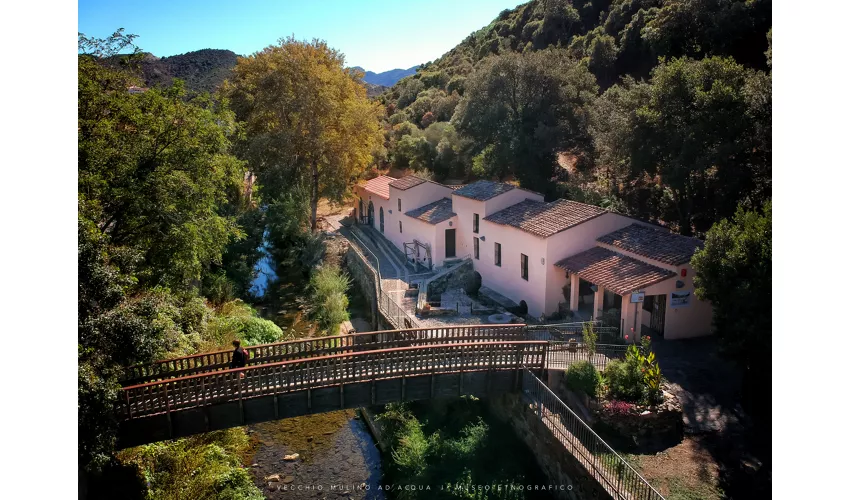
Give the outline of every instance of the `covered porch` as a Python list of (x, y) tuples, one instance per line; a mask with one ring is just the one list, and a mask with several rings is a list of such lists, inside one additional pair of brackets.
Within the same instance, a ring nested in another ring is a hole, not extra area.
[[(621, 335), (635, 341), (640, 338), (644, 311), (642, 290), (657, 283), (675, 277), (675, 273), (601, 247), (595, 247), (588, 250), (561, 260), (553, 264), (558, 268), (568, 273), (569, 287), (569, 307), (574, 315), (584, 320), (598, 320), (609, 326), (618, 327)], [(589, 297), (588, 292), (592, 293), (592, 304)]]

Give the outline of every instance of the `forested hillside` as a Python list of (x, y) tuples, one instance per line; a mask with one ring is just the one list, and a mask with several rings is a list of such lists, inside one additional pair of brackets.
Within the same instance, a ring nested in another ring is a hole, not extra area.
[(380, 98), (387, 108), (385, 127), (386, 166), (418, 171), (438, 178), (495, 178), (514, 181), (552, 197), (561, 196), (601, 205), (668, 225), (684, 234), (703, 234), (715, 220), (733, 215), (740, 202), (752, 209), (770, 197), (771, 155), (770, 0), (592, 0), (582, 4), (565, 0), (534, 0), (502, 14), (438, 59), (421, 66), (415, 75), (402, 79)]
[(178, 55), (160, 58), (150, 54), (145, 54), (139, 65), (145, 84), (150, 87), (158, 85), (169, 86), (176, 77), (185, 81), (187, 89), (198, 92), (214, 92), (229, 75), (236, 62), (238, 55), (230, 50), (203, 49)]

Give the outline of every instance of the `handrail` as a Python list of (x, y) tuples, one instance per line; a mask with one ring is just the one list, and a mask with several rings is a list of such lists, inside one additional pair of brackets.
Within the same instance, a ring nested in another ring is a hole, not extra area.
[[(271, 367), (300, 363), (322, 361), (350, 356), (364, 356), (379, 353), (401, 352), (411, 350), (423, 350), (455, 347), (501, 345), (549, 345), (544, 341), (504, 341), (470, 342), (455, 344), (450, 343), (422, 346), (415, 346), (391, 348), (320, 356), (303, 359), (288, 360), (249, 367), (238, 368), (215, 371), (214, 376), (231, 373), (247, 372)], [(164, 384), (212, 375), (208, 373), (201, 373), (186, 376), (123, 387), (122, 390), (127, 390)]]
[(526, 366), (523, 366), (523, 394), (535, 404), (535, 414), (565, 447), (615, 499), (655, 499), (664, 500), (664, 498), (643, 476), (630, 465), (589, 426), (579, 417)]
[(353, 383), (440, 373), (462, 373), (474, 371), (517, 370), (529, 365), (542, 370), (545, 365), (547, 343), (540, 341), (494, 341), (393, 348), (330, 355), (199, 374), (145, 383), (123, 388), (120, 411), (126, 419), (165, 413), (222, 402), (241, 401), (245, 398)]
[[(475, 335), (483, 339), (503, 339), (525, 334), (524, 325), (518, 324), (503, 324), (499, 325), (472, 325), (386, 330), (349, 334), (345, 336), (329, 336), (286, 341), (245, 347), (249, 357), (248, 365), (262, 364), (287, 358), (304, 357), (311, 357), (318, 353), (341, 351), (354, 348), (362, 348), (372, 344), (383, 345), (395, 342), (418, 342), (439, 340), (460, 340)], [(127, 369), (127, 376), (122, 380), (126, 383), (135, 383), (161, 378), (170, 378), (198, 372), (218, 371), (229, 366), (233, 350), (222, 350), (134, 365)]]

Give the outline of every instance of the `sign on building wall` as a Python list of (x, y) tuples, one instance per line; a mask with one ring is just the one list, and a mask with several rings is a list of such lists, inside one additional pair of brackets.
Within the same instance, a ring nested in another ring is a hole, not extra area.
[(690, 305), (691, 297), (691, 291), (677, 291), (675, 292), (671, 292), (670, 297), (670, 308), (677, 308), (686, 307)]
[(645, 298), (645, 293), (643, 292), (638, 292), (636, 293), (632, 293), (630, 298), (630, 302), (633, 303), (643, 303)]

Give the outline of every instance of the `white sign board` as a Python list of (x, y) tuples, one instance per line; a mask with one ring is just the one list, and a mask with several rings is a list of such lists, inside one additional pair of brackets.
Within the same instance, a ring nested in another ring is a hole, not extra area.
[(670, 308), (678, 308), (687, 307), (690, 305), (691, 295), (691, 291), (679, 291), (675, 292), (671, 292), (670, 297)]
[(642, 303), (644, 302), (645, 294), (644, 292), (638, 292), (636, 293), (632, 293), (630, 298), (630, 302), (633, 303)]

